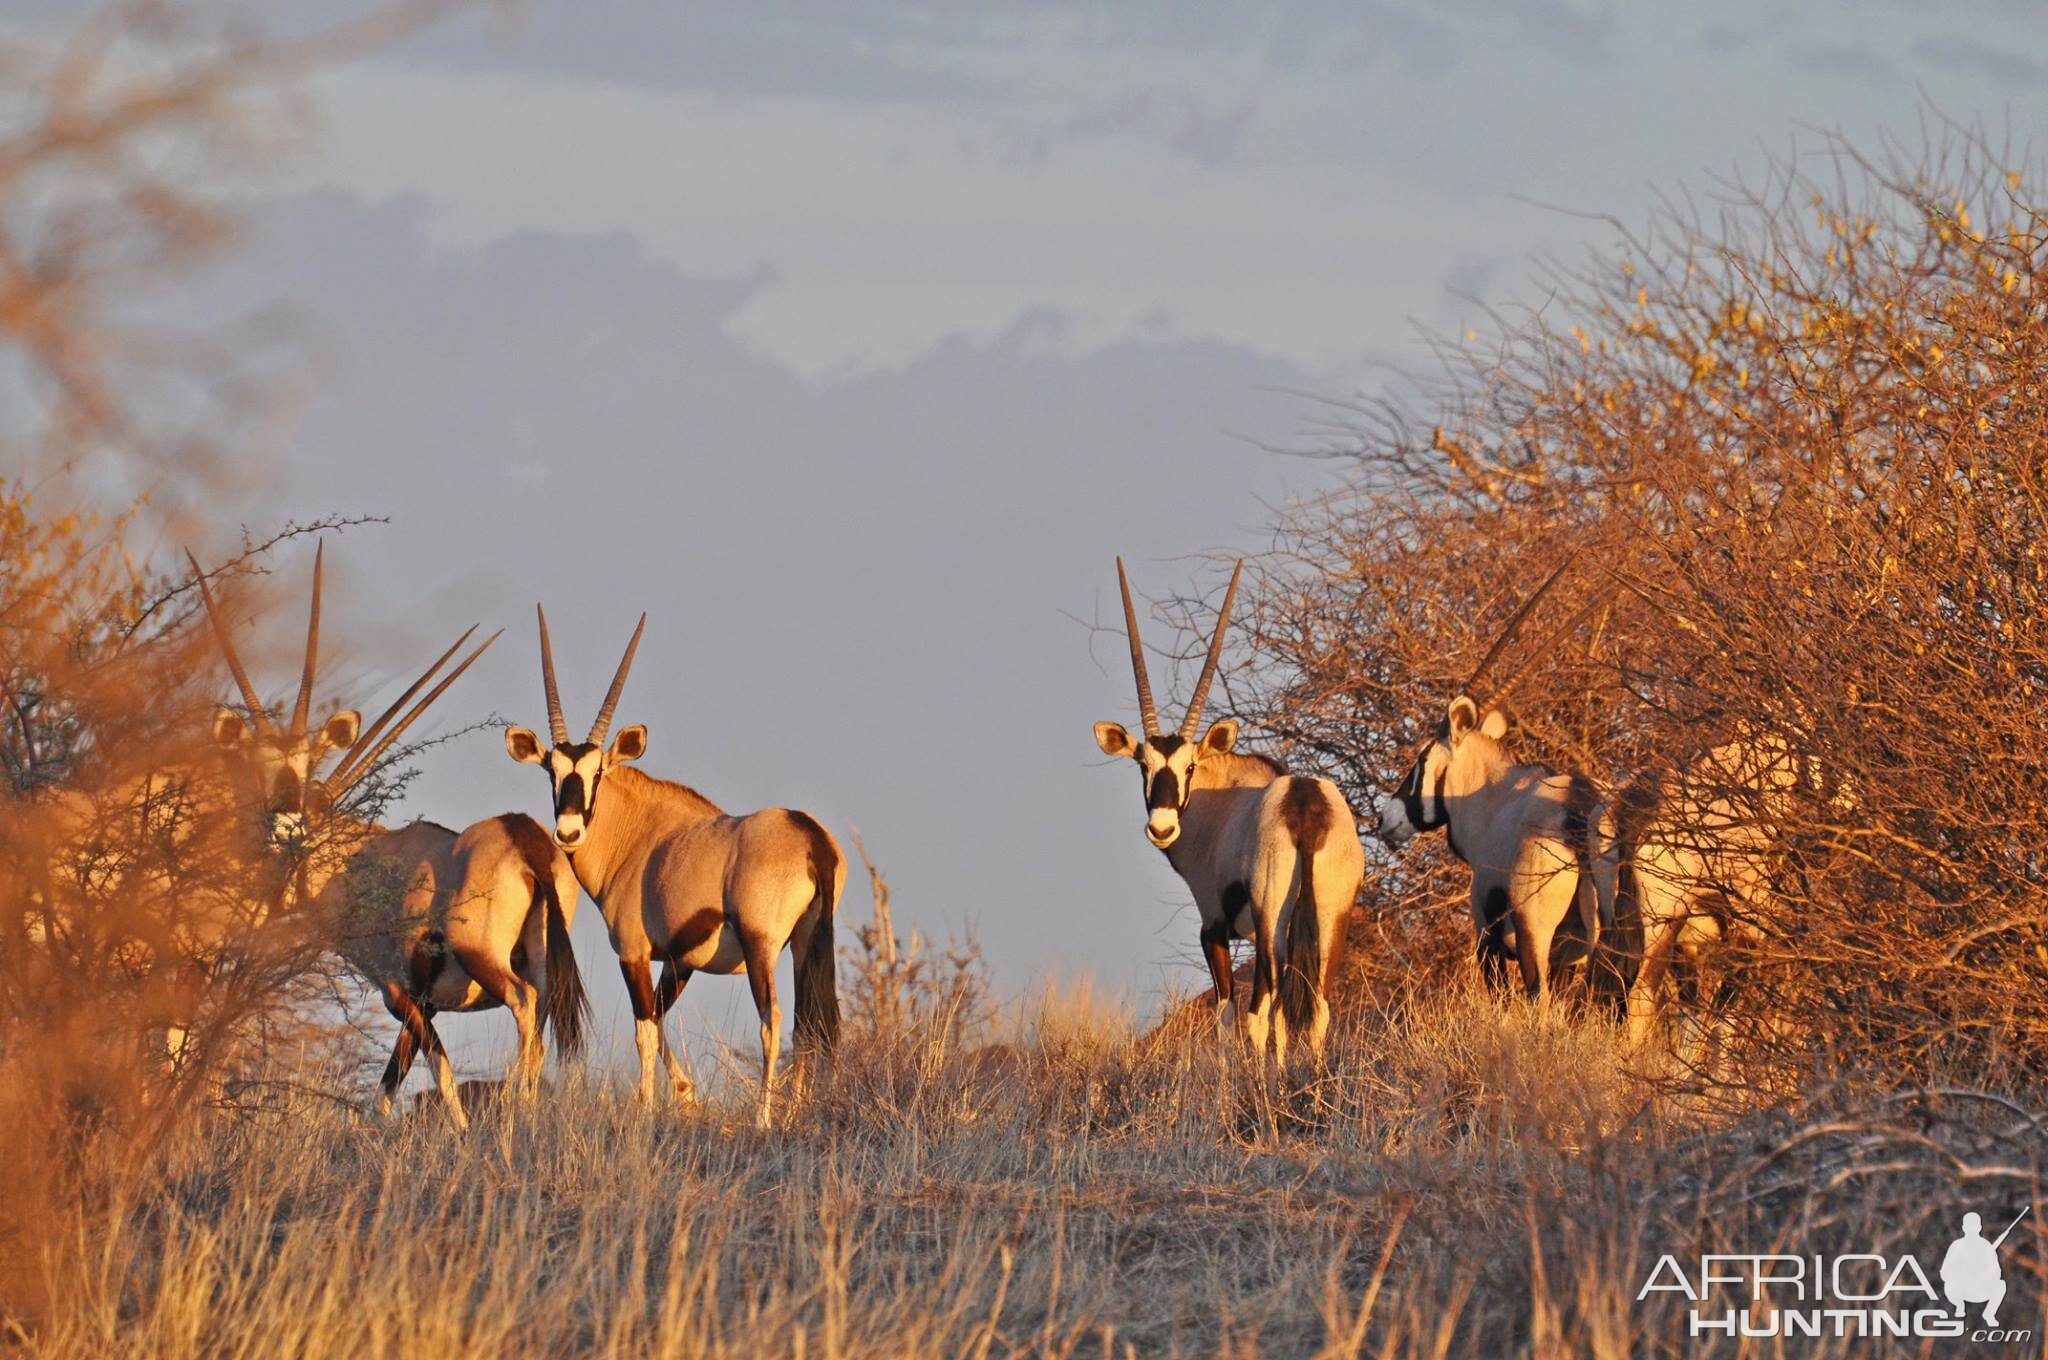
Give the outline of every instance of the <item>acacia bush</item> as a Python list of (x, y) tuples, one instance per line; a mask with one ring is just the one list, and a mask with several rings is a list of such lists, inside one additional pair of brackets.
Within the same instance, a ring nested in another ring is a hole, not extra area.
[[(216, 547), (219, 496), (256, 473), (286, 357), (274, 327), (259, 323), (194, 334), (147, 313), (165, 286), (222, 252), (233, 236), (222, 192), (301, 135), (306, 78), (320, 65), (370, 49), (451, 8), (438, 0), (397, 0), (312, 31), (276, 37), (215, 6), (111, 5), (53, 43), (46, 27), (23, 25), (0, 40), (0, 449), (10, 473), (0, 484), (0, 1335), (20, 1336), (48, 1306), (48, 1284), (95, 1247), (65, 1215), (95, 1212), (166, 1172), (168, 1151), (205, 1111), (274, 1095), (294, 1056), (329, 1058), (321, 941), (270, 917), (277, 898), (250, 798), (208, 740), (217, 658), (182, 563), (164, 568), (177, 542)], [(236, 596), (276, 541), (339, 523), (329, 520), (241, 546), (221, 570), (220, 589)], [(374, 808), (385, 783), (361, 795)]]
[[(2015, 1081), (2047, 1057), (2048, 643), (2043, 620), (2047, 224), (2026, 178), (1979, 136), (1957, 131), (1919, 159), (1869, 159), (1838, 139), (1753, 181), (1717, 184), (1710, 210), (1678, 198), (1580, 265), (1546, 267), (1542, 306), (1498, 313), (1495, 333), (1440, 345), (1438, 375), (1336, 410), (1321, 451), (1357, 462), (1346, 490), (1288, 514), (1265, 561), (1233, 697), (1305, 765), (1336, 777), (1367, 820), (1516, 606), (1560, 563), (1563, 571), (1474, 696), (1510, 699), (1525, 754), (1615, 785), (1639, 770), (1682, 763), (1746, 730), (1783, 733), (1810, 774), (1782, 826), (1765, 942), (1722, 959), (1740, 985), (1727, 1009), (1740, 1080), (1766, 1091), (1820, 1065), (1884, 1082)], [(1378, 857), (1366, 889), (1353, 987), (1381, 1000), (1438, 984), (1470, 955), (1465, 878), (1438, 843), (1399, 860)]]

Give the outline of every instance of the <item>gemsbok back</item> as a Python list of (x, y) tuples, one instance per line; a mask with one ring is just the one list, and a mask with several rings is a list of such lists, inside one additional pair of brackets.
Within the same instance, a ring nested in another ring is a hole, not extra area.
[[(308, 719), (317, 674), (323, 553), (316, 556), (310, 619), (298, 696), (289, 723), (279, 728), (262, 703), (196, 561), (202, 599), (249, 716), (221, 708), (215, 717), (215, 739), (240, 758), (268, 806), (270, 842), (292, 874), (291, 892), (325, 942), (375, 988), (400, 1029), (381, 1085), (380, 1110), (386, 1115), (416, 1053), (428, 1054), (450, 1119), (459, 1129), (468, 1126), (451, 1066), (432, 1018), (439, 1011), (472, 1012), (504, 1006), (513, 1013), (520, 1039), (507, 1084), (529, 1097), (539, 1082), (545, 1028), (553, 1025), (558, 1052), (571, 1057), (580, 1051), (589, 1008), (568, 933), (578, 898), (574, 875), (537, 822), (518, 812), (487, 818), (460, 832), (423, 820), (389, 830), (347, 811), (347, 797), (400, 737), (496, 639), (495, 633), (412, 703), (475, 631), (473, 626), (364, 731), (356, 710), (339, 711), (314, 730)], [(337, 750), (341, 758), (324, 776), (319, 767)]]
[[(666, 1062), (676, 1100), (689, 1100), (694, 1086), (666, 1036), (664, 1017), (693, 972), (746, 973), (759, 1018), (763, 1063), (758, 1119), (765, 1126), (771, 1119), (782, 1015), (772, 971), (785, 947), (794, 956), (796, 1052), (804, 1073), (836, 1044), (839, 1023), (833, 921), (847, 866), (836, 842), (815, 817), (780, 807), (732, 817), (683, 784), (650, 777), (628, 766), (647, 750), (647, 728), (635, 723), (604, 744), (647, 619), (643, 613), (586, 739), (572, 742), (559, 696), (544, 611), (537, 608), (542, 668), (550, 733), (547, 745), (530, 728), (507, 728), (506, 747), (514, 760), (541, 766), (551, 779), (555, 838), (606, 921), (633, 1007), (642, 1103), (654, 1103), (657, 1058)], [(652, 979), (651, 964), (657, 957), (666, 965), (658, 993)]]
[[(1387, 846), (1401, 848), (1420, 832), (1444, 828), (1450, 848), (1472, 871), (1471, 905), (1481, 974), (1497, 989), (1505, 986), (1509, 958), (1517, 960), (1526, 994), (1541, 1001), (1547, 998), (1553, 946), (1558, 931), (1576, 909), (1586, 951), (1592, 952), (1599, 939), (1598, 903), (1592, 878), (1590, 823), (1600, 794), (1584, 775), (1559, 773), (1544, 764), (1515, 762), (1510, 753), (1513, 720), (1498, 698), (1483, 710), (1468, 692), (1565, 568), (1560, 567), (1523, 602), (1446, 710), (1397, 789), (1382, 799), (1378, 835)], [(1560, 628), (1538, 650), (1539, 655), (1583, 615)], [(1512, 678), (1496, 691), (1504, 697)]]
[(1146, 835), (1190, 888), (1201, 918), (1200, 942), (1214, 988), (1219, 1025), (1230, 1028), (1235, 1017), (1230, 941), (1249, 938), (1254, 946), (1251, 1001), (1244, 1020), (1256, 1061), (1263, 1066), (1270, 1036), (1277, 1066), (1285, 1068), (1290, 1028), (1302, 1036), (1314, 1060), (1321, 1061), (1329, 1019), (1327, 991), (1343, 941), (1343, 926), (1361, 885), (1364, 861), (1353, 816), (1338, 788), (1326, 779), (1289, 775), (1276, 759), (1235, 751), (1240, 724), (1223, 718), (1196, 740), (1206, 698), (1217, 668), (1242, 567), (1238, 562), (1221, 608), (1207, 658), (1178, 734), (1164, 734), (1158, 721), (1126, 573), (1119, 557), (1117, 569), (1144, 735), (1135, 739), (1119, 723), (1094, 724), (1098, 746), (1106, 755), (1131, 758), (1140, 768), (1147, 816)]

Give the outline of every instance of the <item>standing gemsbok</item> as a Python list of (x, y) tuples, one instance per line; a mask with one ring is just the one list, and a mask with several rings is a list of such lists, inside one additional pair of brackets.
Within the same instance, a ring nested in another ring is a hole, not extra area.
[[(1553, 943), (1576, 910), (1584, 947), (1591, 954), (1599, 939), (1598, 905), (1593, 881), (1591, 820), (1600, 794), (1583, 775), (1559, 773), (1545, 764), (1517, 762), (1511, 754), (1513, 722), (1502, 702), (1516, 677), (1496, 687), (1495, 698), (1483, 709), (1468, 693), (1564, 570), (1562, 565), (1523, 601), (1448, 707), (1400, 786), (1382, 799), (1378, 832), (1385, 845), (1398, 849), (1420, 832), (1444, 828), (1450, 848), (1472, 871), (1471, 907), (1482, 974), (1496, 989), (1505, 985), (1508, 960), (1517, 960), (1526, 994), (1542, 1002), (1548, 995)], [(1581, 612), (1534, 650), (1538, 657), (1586, 616)]]
[[(1773, 878), (1787, 852), (1782, 833), (1795, 819), (1802, 796), (1841, 811), (1856, 805), (1852, 789), (1824, 787), (1820, 758), (1803, 752), (1781, 731), (1747, 724), (1734, 739), (1703, 752), (1683, 766), (1647, 769), (1626, 782), (1596, 817), (1595, 876), (1603, 928), (1610, 932), (1619, 977), (1626, 982), (1627, 1039), (1632, 1050), (1648, 1039), (1660, 1010), (1660, 982), (1672, 970), (1684, 994), (1696, 993), (1707, 958), (1720, 943), (1756, 945), (1767, 939), (1775, 906)], [(1707, 1029), (1717, 1029), (1739, 978), (1724, 967), (1708, 1006)]]
[[(1326, 992), (1342, 945), (1344, 918), (1354, 904), (1363, 877), (1363, 856), (1351, 810), (1334, 784), (1325, 779), (1290, 775), (1272, 758), (1235, 752), (1239, 723), (1221, 719), (1196, 741), (1207, 693), (1215, 676), (1242, 567), (1240, 560), (1227, 590), (1206, 660), (1178, 735), (1162, 732), (1154, 705), (1128, 581), (1120, 557), (1117, 570), (1144, 733), (1136, 741), (1119, 723), (1097, 722), (1093, 731), (1104, 754), (1133, 759), (1141, 771), (1147, 816), (1146, 835), (1189, 887), (1201, 918), (1200, 942), (1215, 990), (1219, 1024), (1228, 1025), (1234, 1012), (1230, 941), (1249, 938), (1254, 946), (1251, 1005), (1245, 1020), (1255, 1056), (1263, 1065), (1270, 1032), (1277, 1066), (1285, 1066), (1289, 1027), (1303, 1034), (1312, 1056), (1320, 1062), (1329, 1016)], [(1278, 993), (1278, 1023), (1271, 1009)]]
[[(511, 1010), (520, 1035), (509, 1079), (516, 1092), (530, 1095), (539, 1080), (544, 1029), (552, 1024), (559, 1053), (570, 1057), (580, 1050), (588, 1005), (569, 938), (578, 889), (566, 861), (533, 818), (512, 812), (481, 821), (460, 832), (423, 820), (389, 830), (348, 812), (348, 796), (400, 737), (496, 639), (494, 633), (400, 715), (476, 630), (465, 633), (364, 731), (354, 709), (337, 713), (315, 729), (308, 723), (317, 670), (323, 553), (316, 556), (310, 620), (298, 696), (288, 725), (277, 726), (262, 703), (196, 561), (192, 564), (215, 635), (248, 711), (248, 720), (225, 708), (215, 716), (215, 739), (240, 758), (269, 814), (268, 836), (318, 937), (376, 989), (400, 1029), (382, 1084), (380, 1107), (385, 1114), (416, 1053), (428, 1054), (451, 1121), (466, 1128), (453, 1072), (432, 1018), (437, 1011)], [(342, 757), (324, 776), (319, 767), (337, 749)]]
[[(688, 1099), (692, 1084), (665, 1036), (664, 1016), (693, 971), (746, 973), (759, 1017), (763, 1062), (759, 1120), (768, 1124), (780, 1045), (781, 1009), (775, 994), (773, 965), (786, 947), (794, 956), (795, 1038), (803, 1064), (830, 1051), (838, 1032), (833, 923), (846, 863), (833, 837), (810, 814), (778, 807), (732, 817), (692, 789), (628, 768), (647, 748), (647, 727), (632, 724), (604, 743), (647, 618), (643, 613), (586, 740), (572, 742), (559, 696), (544, 610), (537, 609), (550, 743), (525, 727), (509, 727), (505, 741), (513, 759), (544, 767), (552, 784), (556, 844), (568, 853), (576, 876), (604, 915), (633, 1006), (642, 1103), (653, 1104), (657, 1059), (666, 1061), (676, 1098)], [(666, 965), (658, 995), (650, 969), (657, 957)]]

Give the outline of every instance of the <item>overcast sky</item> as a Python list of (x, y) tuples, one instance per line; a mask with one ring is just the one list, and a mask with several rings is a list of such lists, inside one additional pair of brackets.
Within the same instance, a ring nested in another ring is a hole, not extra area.
[[(1153, 1005), (1164, 986), (1201, 986), (1186, 892), (1144, 840), (1137, 778), (1099, 759), (1089, 724), (1135, 714), (1118, 646), (1074, 620), (1114, 615), (1113, 555), (1153, 594), (1216, 584), (1221, 569), (1202, 555), (1259, 547), (1277, 504), (1335, 486), (1341, 466), (1262, 453), (1319, 417), (1302, 391), (1346, 395), (1382, 362), (1418, 363), (1418, 327), (1462, 328), (1483, 303), (1526, 295), (1530, 256), (1605, 246), (1605, 229), (1545, 203), (1640, 218), (1655, 192), (1747, 166), (1815, 126), (1916, 141), (1928, 106), (2028, 138), (2048, 111), (2048, 11), (2032, 3), (1360, 4), (937, 7), (559, 0), (484, 22), (474, 17), (322, 80), (320, 147), (251, 207), (248, 248), (207, 282), (207, 307), (289, 299), (325, 360), (283, 466), (232, 513), (253, 526), (340, 510), (392, 518), (330, 544), (333, 608), (353, 642), (329, 693), (375, 711), (374, 686), (475, 618), (509, 632), (440, 712), (542, 721), (531, 605), (548, 602), (572, 725), (587, 722), (639, 610), (651, 619), (619, 720), (650, 725), (649, 772), (686, 780), (734, 811), (780, 802), (813, 810), (845, 840), (857, 826), (893, 880), (899, 924), (939, 936), (972, 929), (1008, 993), (1083, 975)], [(483, 733), (431, 753), (410, 806), (454, 825), (510, 807), (546, 814), (546, 782)], [(578, 942), (613, 1036), (624, 1036), (622, 988), (592, 911)], [(745, 988), (705, 977), (686, 994), (699, 1033), (742, 1011)], [(867, 919), (865, 884), (855, 875), (840, 920)]]

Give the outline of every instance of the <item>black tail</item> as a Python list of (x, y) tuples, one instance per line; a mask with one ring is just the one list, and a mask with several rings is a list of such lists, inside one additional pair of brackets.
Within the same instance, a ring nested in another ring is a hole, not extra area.
[(795, 959), (794, 1037), (798, 1049), (829, 1053), (837, 1046), (841, 1016), (836, 991), (836, 944), (834, 932), (837, 889), (842, 859), (831, 837), (816, 820), (803, 813), (790, 814), (807, 832), (810, 843), (810, 870), (814, 885), (813, 910), (817, 913), (801, 956)]
[(545, 910), (546, 968), (546, 993), (543, 999), (541, 1020), (543, 1027), (553, 1025), (557, 1052), (562, 1057), (573, 1058), (581, 1054), (591, 1010), (571, 941), (569, 928), (554, 880), (549, 876), (537, 879), (535, 908)]
[(1565, 838), (1573, 853), (1577, 877), (1573, 904), (1584, 936), (1588, 970), (1588, 982), (1594, 994), (1614, 998), (1625, 995), (1627, 986), (1611, 950), (1612, 940), (1603, 944), (1594, 863), (1594, 815), (1601, 801), (1596, 786), (1582, 774), (1573, 773), (1568, 780), (1564, 826)]
[(1286, 933), (1285, 944), (1286, 955), (1280, 978), (1280, 1006), (1290, 1030), (1304, 1033), (1314, 1020), (1317, 999), (1322, 993), (1326, 960), (1314, 880), (1314, 861), (1325, 843), (1331, 824), (1330, 808), (1313, 780), (1295, 779), (1282, 801), (1281, 816), (1295, 843), (1299, 862), (1300, 884)]
[(1615, 802), (1615, 839), (1612, 851), (1616, 864), (1613, 953), (1624, 992), (1632, 985), (1643, 961), (1644, 939), (1638, 871), (1635, 863), (1644, 835), (1657, 810), (1661, 797), (1660, 783), (1653, 778), (1638, 778), (1622, 789)]

